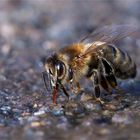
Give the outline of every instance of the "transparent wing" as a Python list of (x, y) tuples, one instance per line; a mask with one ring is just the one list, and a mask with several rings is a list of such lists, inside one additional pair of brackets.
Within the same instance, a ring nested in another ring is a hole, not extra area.
[(113, 43), (113, 42), (125, 37), (130, 35), (138, 30), (136, 27), (129, 25), (113, 25), (109, 26), (105, 26), (96, 30), (85, 37), (79, 42), (86, 43), (91, 43), (97, 41), (109, 43)]
[(123, 38), (132, 34), (138, 30), (136, 27), (128, 25), (114, 25), (110, 26), (105, 26), (96, 30), (82, 39), (80, 42), (81, 43), (87, 44), (91, 44), (87, 50), (81, 55), (85, 55), (91, 53), (96, 53), (96, 50), (100, 49), (98, 48), (104, 46), (106, 45), (104, 44), (114, 43), (114, 42)]

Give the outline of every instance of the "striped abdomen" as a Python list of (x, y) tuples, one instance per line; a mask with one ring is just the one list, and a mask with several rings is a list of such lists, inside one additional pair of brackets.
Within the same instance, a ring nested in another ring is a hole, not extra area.
[(114, 69), (115, 74), (117, 78), (125, 79), (130, 78), (134, 78), (136, 75), (136, 66), (134, 62), (128, 54), (127, 52), (124, 52), (118, 48), (113, 45), (109, 45), (106, 47), (104, 47), (102, 51), (103, 51), (103, 57), (107, 59), (107, 61), (109, 61), (112, 65)]

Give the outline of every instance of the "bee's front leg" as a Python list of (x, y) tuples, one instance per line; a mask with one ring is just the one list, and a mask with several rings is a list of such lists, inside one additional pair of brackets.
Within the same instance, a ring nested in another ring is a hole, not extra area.
[(53, 94), (52, 92), (53, 96), (52, 99), (54, 104), (56, 104), (56, 99), (58, 91), (58, 84), (56, 84), (56, 85), (53, 89)]
[(49, 91), (51, 91), (52, 88), (51, 83), (51, 79), (49, 73), (48, 74), (45, 70), (43, 73), (42, 71), (42, 76), (46, 90)]

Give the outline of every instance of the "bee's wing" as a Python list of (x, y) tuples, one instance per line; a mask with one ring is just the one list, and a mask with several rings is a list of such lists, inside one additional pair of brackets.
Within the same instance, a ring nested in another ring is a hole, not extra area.
[(136, 27), (129, 25), (114, 25), (110, 26), (105, 26), (96, 30), (82, 39), (80, 42), (80, 43), (84, 43), (85, 44), (89, 43), (91, 44), (87, 50), (86, 49), (85, 54), (90, 53), (92, 53), (94, 51), (100, 46), (107, 44), (112, 43), (125, 37), (130, 35), (138, 30)]
[(80, 41), (80, 42), (85, 43), (91, 43), (97, 41), (109, 43), (111, 43), (127, 36), (128, 36), (133, 33), (137, 31), (138, 29), (136, 27), (129, 25), (113, 25), (109, 26), (105, 26), (96, 30), (89, 34)]

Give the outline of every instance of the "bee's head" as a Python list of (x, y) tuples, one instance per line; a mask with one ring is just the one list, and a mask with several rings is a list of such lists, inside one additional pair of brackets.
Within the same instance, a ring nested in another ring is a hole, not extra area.
[(54, 55), (48, 58), (45, 58), (45, 56), (42, 60), (43, 63), (46, 71), (50, 77), (51, 81), (51, 85), (54, 86), (55, 86), (57, 82), (61, 82), (65, 76), (66, 74), (66, 67), (63, 61), (59, 60), (57, 56), (54, 54)]

